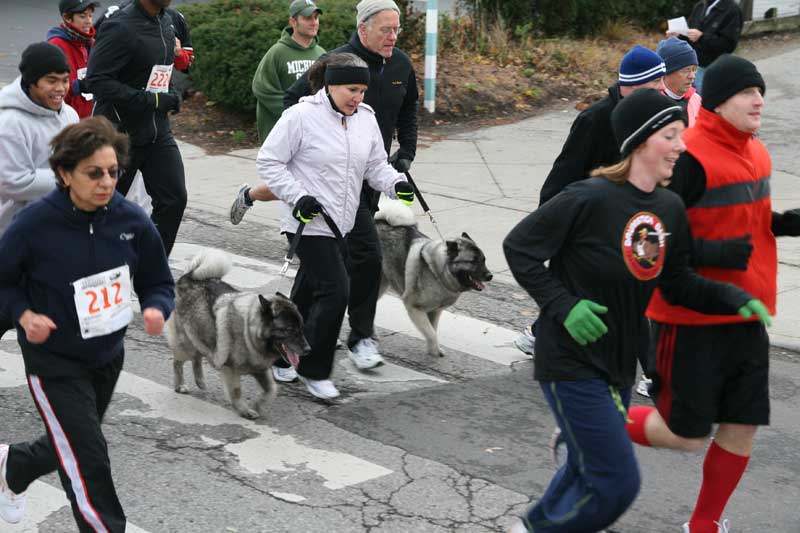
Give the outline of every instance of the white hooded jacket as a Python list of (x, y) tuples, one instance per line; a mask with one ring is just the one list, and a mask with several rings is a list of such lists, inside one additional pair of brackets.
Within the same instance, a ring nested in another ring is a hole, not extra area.
[(21, 87), (21, 77), (19, 77), (0, 91), (0, 236), (5, 231), (14, 215), (28, 203), (41, 198), (56, 187), (55, 176), (48, 163), (51, 153), (50, 140), (66, 126), (78, 122), (79, 118), (76, 111), (64, 102), (60, 111), (54, 111), (34, 103)]
[[(298, 103), (285, 111), (262, 145), (256, 160), (258, 174), (266, 183), (274, 194), (284, 202), (281, 208), (281, 232), (295, 233), (299, 223), (291, 215), (295, 202), (305, 195), (311, 195), (319, 201), (345, 236), (352, 230), (364, 179), (374, 188), (395, 199), (394, 185), (405, 178), (388, 164), (382, 138), (374, 112), (367, 104), (360, 104), (356, 113), (348, 117), (334, 110), (324, 88), (315, 94), (301, 99)], [(321, 215), (306, 225), (303, 235), (334, 236)]]

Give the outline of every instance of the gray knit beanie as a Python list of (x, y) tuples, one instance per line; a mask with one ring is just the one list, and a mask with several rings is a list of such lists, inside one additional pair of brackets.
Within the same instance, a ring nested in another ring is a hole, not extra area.
[(356, 21), (358, 26), (373, 15), (381, 11), (388, 10), (392, 10), (400, 14), (400, 10), (397, 5), (393, 0), (362, 0), (356, 5), (357, 13)]

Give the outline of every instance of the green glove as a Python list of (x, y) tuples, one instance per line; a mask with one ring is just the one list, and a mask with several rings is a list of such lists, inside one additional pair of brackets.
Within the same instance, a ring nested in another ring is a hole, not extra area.
[(759, 321), (767, 327), (771, 327), (771, 318), (768, 310), (760, 300), (756, 299), (751, 299), (742, 307), (738, 311), (739, 315), (746, 319), (751, 317), (753, 314), (757, 315)]
[(607, 314), (608, 308), (598, 304), (589, 300), (583, 299), (578, 302), (570, 311), (565, 320), (564, 325), (571, 337), (581, 346), (585, 346), (589, 343), (594, 342), (606, 333), (609, 329), (597, 314)]

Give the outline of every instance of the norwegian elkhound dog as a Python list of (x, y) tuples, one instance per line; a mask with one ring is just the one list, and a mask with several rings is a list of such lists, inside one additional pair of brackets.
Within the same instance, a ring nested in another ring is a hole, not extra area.
[[(176, 307), (167, 324), (167, 341), (173, 353), (174, 378), (175, 390), (180, 393), (189, 392), (184, 383), (183, 368), (184, 362), (191, 361), (196, 385), (202, 389), (206, 388), (202, 364), (203, 356), (218, 370), (234, 408), (243, 417), (253, 419), (259, 417), (259, 410), (275, 397), (276, 388), (271, 369), (272, 364), (281, 357), (296, 367), (300, 357), (309, 353), (310, 347), (303, 334), (303, 320), (295, 304), (279, 292), (268, 299), (257, 293), (240, 291), (220, 279), (231, 269), (231, 258), (221, 251), (208, 249), (194, 257), (176, 284)], [(252, 374), (263, 390), (263, 394), (250, 406), (243, 400), (240, 379), (243, 374)]]
[(461, 237), (444, 241), (431, 239), (419, 231), (413, 213), (410, 208), (394, 200), (381, 206), (375, 217), (377, 229), (383, 252), (381, 296), (389, 287), (400, 296), (413, 323), (426, 340), (428, 354), (443, 356), (438, 344), (437, 332), (438, 322), (442, 311), (455, 303), (462, 293), (472, 289), (480, 291), (485, 288), (484, 282), (490, 281), (493, 276), (486, 266), (484, 254), (474, 241), (464, 232)]

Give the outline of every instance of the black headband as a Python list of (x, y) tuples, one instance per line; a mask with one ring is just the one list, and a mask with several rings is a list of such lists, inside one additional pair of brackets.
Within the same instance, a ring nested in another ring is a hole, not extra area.
[(364, 67), (350, 66), (326, 66), (324, 81), (325, 86), (334, 85), (339, 85), (358, 84), (369, 85), (370, 76), (368, 68)]

